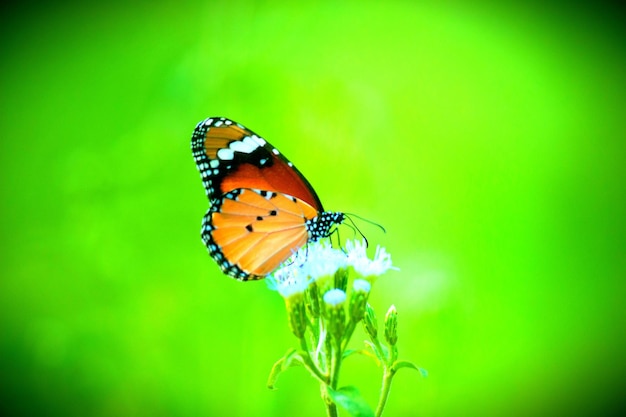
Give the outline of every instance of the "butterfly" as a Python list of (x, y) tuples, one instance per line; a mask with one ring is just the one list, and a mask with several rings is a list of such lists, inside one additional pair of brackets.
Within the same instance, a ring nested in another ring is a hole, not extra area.
[(344, 222), (344, 213), (324, 211), (320, 200), (311, 185), (289, 160), (264, 139), (242, 125), (223, 117), (211, 117), (197, 124), (191, 139), (192, 152), (211, 206), (202, 220), (201, 237), (210, 254), (225, 274), (243, 281), (261, 279), (273, 272), (298, 250), (308, 243), (330, 236), (334, 226)]

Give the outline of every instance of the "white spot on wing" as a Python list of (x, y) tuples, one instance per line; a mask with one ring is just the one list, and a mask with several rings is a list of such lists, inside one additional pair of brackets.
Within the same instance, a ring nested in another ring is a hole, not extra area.
[(257, 145), (249, 142), (243, 141), (238, 141), (232, 142), (228, 147), (234, 151), (236, 151), (249, 154), (253, 152), (256, 148), (257, 150)]
[(258, 136), (253, 134), (251, 137), (252, 140), (260, 146), (264, 146), (266, 143), (266, 141)]
[(233, 160), (234, 156), (234, 152), (232, 149), (228, 148), (223, 148), (218, 150), (217, 155), (218, 158), (224, 160)]
[(209, 164), (211, 168), (217, 168), (219, 165), (219, 160), (213, 159), (214, 160), (210, 160)]
[(262, 143), (261, 145), (258, 141), (253, 138), (255, 137), (245, 136), (242, 141), (247, 145), (254, 148), (262, 147)]

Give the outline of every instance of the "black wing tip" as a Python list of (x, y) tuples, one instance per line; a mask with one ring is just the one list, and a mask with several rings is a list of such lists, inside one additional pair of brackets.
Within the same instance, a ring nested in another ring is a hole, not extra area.
[(238, 123), (231, 119), (221, 116), (211, 116), (213, 117), (208, 117), (197, 123), (196, 129), (210, 127), (215, 127), (223, 125), (239, 125)]

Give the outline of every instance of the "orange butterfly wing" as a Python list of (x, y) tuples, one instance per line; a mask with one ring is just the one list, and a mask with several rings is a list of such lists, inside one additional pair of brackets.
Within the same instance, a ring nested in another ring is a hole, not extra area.
[(225, 258), (224, 262), (218, 262), (226, 274), (245, 280), (262, 278), (273, 271), (301, 247), (305, 245), (309, 239), (308, 231), (305, 226), (306, 221), (317, 216), (318, 212), (307, 203), (297, 198), (280, 193), (249, 189), (239, 189), (225, 195), (220, 207), (210, 210), (205, 217), (205, 226), (203, 230), (203, 239), (210, 252), (219, 252)]
[(239, 124), (224, 118), (209, 118), (197, 126), (192, 137), (192, 150), (203, 179), (209, 198), (213, 200), (230, 191), (240, 188), (251, 188), (282, 193), (297, 197), (321, 212), (323, 208), (319, 198), (306, 178), (274, 147), (255, 133)]
[(307, 243), (328, 236), (331, 226), (343, 222), (343, 213), (324, 212), (321, 202), (309, 182), (276, 148), (250, 130), (231, 120), (221, 117), (206, 119), (197, 125), (191, 140), (192, 152), (211, 205), (203, 220), (202, 238), (211, 255), (226, 274), (241, 280), (260, 279), (274, 271), (295, 252)]

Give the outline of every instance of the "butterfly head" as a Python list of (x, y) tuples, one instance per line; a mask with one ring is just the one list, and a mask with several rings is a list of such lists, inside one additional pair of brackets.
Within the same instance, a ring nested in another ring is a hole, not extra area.
[(314, 242), (320, 239), (328, 237), (333, 233), (333, 226), (341, 224), (344, 220), (345, 217), (343, 213), (339, 212), (321, 212), (318, 216), (306, 221), (306, 227), (309, 234), (309, 241)]

